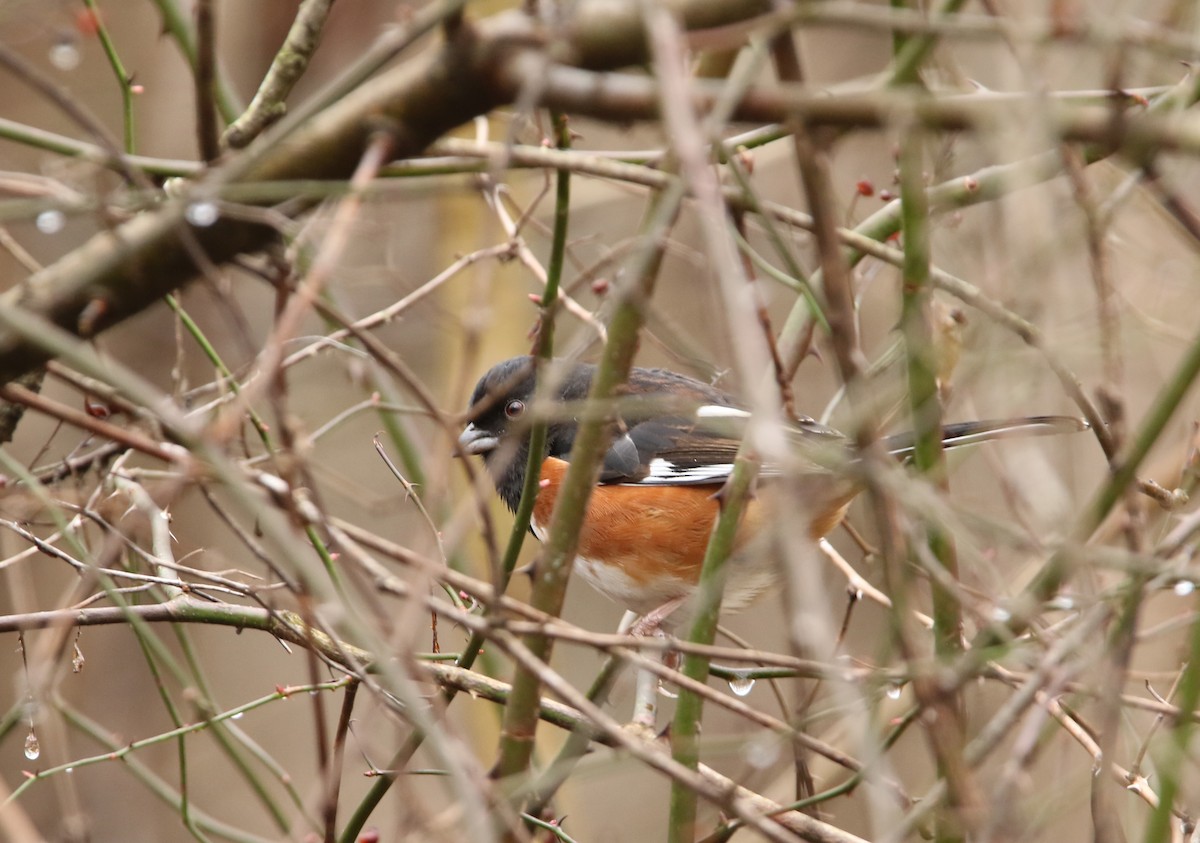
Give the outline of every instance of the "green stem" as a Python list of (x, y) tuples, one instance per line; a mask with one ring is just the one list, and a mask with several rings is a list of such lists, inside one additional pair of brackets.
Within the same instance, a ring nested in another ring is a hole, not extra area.
[[(974, 173), (968, 178), (958, 177), (927, 189), (932, 211), (939, 214), (995, 200), (1023, 188), (1050, 181), (1062, 174), (1062, 157), (1056, 149), (1014, 163), (989, 166)], [(807, 331), (810, 311), (807, 301), (799, 301), (791, 308), (778, 340), (780, 352), (789, 367), (796, 365), (795, 356), (803, 346), (800, 341)], [(1153, 98), (1147, 112), (1160, 113), (1186, 108), (1200, 99), (1200, 74), (1189, 74), (1183, 81)], [(890, 203), (851, 229), (853, 234), (883, 243), (899, 231), (901, 223), (899, 203)], [(1110, 148), (1093, 145), (1083, 148), (1082, 157), (1090, 165), (1111, 155)], [(867, 254), (851, 248), (845, 257), (850, 266), (854, 268)], [(818, 269), (809, 279), (815, 290), (823, 286), (823, 273)], [(896, 79), (911, 59), (898, 57), (893, 71)], [(915, 51), (923, 38), (915, 36), (906, 43), (906, 52)]]
[[(122, 757), (122, 768), (127, 770), (144, 784), (147, 789), (176, 812), (181, 811), (181, 798), (180, 793), (130, 753)], [(69, 724), (98, 743), (109, 748), (110, 752), (102, 756), (102, 760), (108, 760), (116, 753), (126, 749), (127, 745), (109, 733), (99, 724), (87, 718), (80, 712), (57, 700), (58, 709)], [(276, 837), (268, 838), (253, 834), (222, 822), (203, 812), (193, 808), (190, 813), (194, 827), (235, 843), (271, 843)]]
[[(570, 214), (570, 171), (558, 170), (556, 174), (556, 195), (551, 250), (547, 268), (547, 281), (542, 296), (539, 327), (534, 350), (536, 367), (549, 360), (553, 355), (554, 321), (565, 258), (565, 250)], [(527, 534), (539, 488), (541, 466), (547, 437), (547, 420), (539, 417), (531, 427), (529, 450), (521, 495), (515, 514), (514, 522), (501, 563), (496, 593), (501, 595), (506, 590)], [(466, 669), (472, 666), (484, 642), (482, 635), (475, 632), (464, 649), (458, 664)], [(566, 149), (570, 144), (570, 133), (565, 115), (552, 112), (557, 148)]]
[[(158, 8), (163, 20), (163, 30), (174, 39), (193, 72), (195, 72), (198, 58), (196, 37), (188, 16), (179, 6), (176, 0), (150, 0)], [(216, 70), (214, 89), (215, 101), (223, 121), (228, 124), (234, 121), (244, 110), (244, 106), (236, 95), (225, 71), (218, 62)]]
[[(236, 768), (259, 801), (265, 807), (280, 834), (290, 834), (291, 824), (289, 818), (251, 766), (248, 760), (237, 744), (246, 737), (238, 733), (233, 724), (215, 718), (220, 710), (188, 632), (182, 624), (172, 624), (173, 629), (198, 693), (193, 701), (193, 705), (203, 719), (211, 724), (210, 733), (230, 761)], [(289, 795), (295, 807), (311, 822), (294, 784), (274, 764), (276, 777)]]
[[(553, 325), (562, 273), (565, 262), (565, 248), (569, 220), (570, 174), (566, 169), (557, 171), (554, 226), (546, 286), (543, 293), (541, 319), (536, 350), (539, 359), (550, 359), (553, 351)], [(546, 421), (538, 420), (531, 431), (530, 452), (522, 494), (509, 540), (501, 565), (500, 580), (497, 584), (497, 595), (504, 592), (514, 569), (527, 531), (538, 489), (542, 453), (545, 447)], [(344, 843), (353, 842), (394, 781), (395, 775), (380, 775), (351, 815), (339, 838)], [(475, 632), (470, 638), (456, 662), (458, 666), (468, 669), (472, 667), (482, 648), (485, 640), (481, 633)], [(401, 769), (422, 744), (423, 734), (414, 732), (392, 759), (389, 769)], [(558, 148), (569, 148), (570, 135), (565, 116), (556, 112), (553, 116)], [(444, 695), (447, 706), (454, 698), (457, 692), (450, 688)]]
[[(932, 309), (931, 263), (928, 196), (923, 183), (924, 143), (919, 133), (909, 132), (902, 142), (899, 163), (904, 250), (902, 322), (904, 330), (911, 415), (915, 434), (914, 467), (938, 485), (946, 489), (946, 472), (941, 438), (942, 407), (938, 389), (938, 351)], [(946, 781), (954, 807), (964, 808), (967, 770), (962, 758), (963, 744), (961, 699), (958, 694), (938, 695), (933, 699), (922, 699), (938, 717), (938, 722), (929, 728), (940, 778)], [(962, 651), (962, 611), (957, 595), (938, 578), (931, 578), (934, 648), (939, 661), (952, 662)], [(928, 548), (951, 580), (958, 580), (957, 558), (952, 536), (937, 523), (924, 524)], [(963, 839), (963, 823), (951, 812), (939, 814), (935, 832), (937, 843), (957, 843)]]
[[(724, 567), (734, 549), (738, 529), (757, 469), (756, 463), (744, 456), (739, 456), (727, 483), (719, 493), (720, 511), (708, 543), (699, 578), (694, 619), (687, 640), (693, 644), (710, 645), (715, 638), (724, 588)], [(698, 737), (703, 710), (703, 699), (693, 691), (681, 687), (671, 730), (672, 759), (691, 770), (697, 770), (699, 763)], [(695, 791), (676, 779), (671, 787), (670, 814), (667, 838), (670, 843), (691, 843), (695, 835), (698, 796)], [(681, 670), (683, 675), (698, 682), (705, 682), (709, 671), (709, 657), (691, 652), (684, 657)]]
[(344, 600), (348, 597), (345, 586), (336, 562), (315, 527), (310, 524), (305, 526), (305, 533), (311, 544), (316, 551), (328, 575), (330, 580), (337, 592)]
[[(153, 654), (153, 649), (146, 639), (153, 634), (150, 630), (134, 627), (135, 635), (157, 690), (170, 719), (177, 730), (184, 724), (177, 707), (171, 697)], [(206, 839), (195, 827), (194, 820), (191, 815), (188, 785), (187, 744), (182, 734), (176, 738), (179, 773), (179, 813), (184, 826), (199, 840)]]
[[(549, 361), (553, 357), (554, 322), (565, 259), (565, 252), (570, 215), (570, 171), (560, 169), (556, 174), (556, 196), (551, 250), (547, 268), (547, 281), (542, 296), (539, 326), (534, 354), (539, 363)], [(547, 434), (547, 419), (539, 418), (533, 425), (524, 483), (513, 529), (503, 560), (503, 568), (498, 594), (506, 589), (526, 534), (539, 488), (540, 472)], [(560, 112), (552, 112), (557, 149), (569, 149), (571, 137), (566, 116)]]
[(123, 121), (124, 149), (126, 153), (133, 154), (135, 150), (135, 126), (134, 122), (132, 80), (122, 63), (98, 8), (94, 0), (83, 0), (85, 6), (92, 14), (97, 27), (97, 35), (107, 58), (117, 78), (121, 93)]
[[(228, 384), (234, 395), (240, 395), (240, 386), (236, 378), (220, 356), (203, 331), (182, 306), (174, 294), (168, 294), (163, 298), (211, 363)], [(269, 453), (274, 447), (265, 424), (253, 408), (246, 408), (251, 422), (262, 443)]]
[[(594, 733), (584, 728), (575, 728), (571, 733), (557, 755), (530, 787), (531, 794), (527, 813), (540, 816), (554, 795), (569, 776), (578, 761), (586, 753), (594, 738)], [(625, 665), (624, 660), (614, 655), (608, 657), (595, 678), (587, 693), (587, 699), (598, 706), (604, 705)]]
[[(1175, 798), (1180, 786), (1180, 774), (1195, 726), (1195, 718), (1185, 715), (1175, 719), (1170, 735), (1172, 739), (1156, 765), (1159, 781), (1159, 803), (1147, 824), (1143, 843), (1163, 843), (1172, 839), (1170, 828)], [(1195, 669), (1200, 663), (1200, 621), (1193, 621), (1191, 625), (1190, 651), (1179, 690), (1177, 706), (1180, 712), (1193, 712), (1200, 701), (1200, 670)]]
[[(907, 36), (897, 35), (895, 43), (898, 48), (891, 72), (891, 84), (911, 84), (916, 82), (921, 68), (938, 41), (938, 37), (934, 32)], [(932, 15), (936, 18), (948, 16), (957, 12), (964, 4), (964, 0), (946, 0)], [(893, 0), (893, 5), (908, 6), (904, 0)]]
[(734, 235), (742, 247), (761, 269), (790, 287), (795, 285), (808, 308), (807, 316), (816, 320), (823, 330), (828, 330), (828, 321), (821, 308), (819, 297), (792, 252), (777, 221), (770, 214), (765, 213), (753, 184), (741, 163), (729, 151), (723, 144), (716, 147), (721, 159), (735, 178), (744, 197), (746, 210), (758, 215), (770, 242), (787, 269), (787, 276), (781, 273), (755, 253), (741, 234), (734, 229)]
[[(1137, 471), (1151, 449), (1157, 442), (1185, 396), (1200, 375), (1200, 334), (1196, 334), (1175, 372), (1156, 398), (1131, 445), (1113, 461), (1114, 471), (1086, 510), (1083, 518), (1072, 534), (1076, 545), (1085, 543), (1108, 516), (1136, 476)], [(1011, 611), (1012, 618), (1003, 628), (995, 627), (982, 630), (971, 647), (973, 652), (996, 645), (1023, 631), (1036, 608), (1054, 596), (1070, 574), (1075, 551), (1073, 546), (1056, 552), (1035, 577)]]
[[(557, 500), (530, 601), (534, 607), (555, 616), (560, 614), (584, 516), (596, 478), (597, 467), (611, 433), (604, 414), (585, 409), (570, 458), (568, 470)], [(608, 339), (587, 400), (591, 408), (605, 405), (628, 375), (645, 312), (661, 263), (666, 233), (676, 217), (684, 194), (683, 182), (675, 181), (651, 203), (640, 249), (629, 271), (630, 285), (623, 292), (610, 324)], [(540, 698), (540, 680), (532, 671), (522, 666), (516, 673), (502, 728), (496, 772), (499, 779), (523, 775), (530, 765)], [(552, 640), (535, 632), (524, 637), (523, 642), (536, 659), (547, 663), (552, 649)]]
[[(114, 155), (100, 146), (0, 117), (0, 138), (66, 156), (82, 158), (119, 171), (121, 167)], [(123, 163), (151, 175), (166, 177), (194, 175), (200, 166), (192, 161), (165, 159), (143, 156), (124, 156)]]
[(179, 725), (172, 729), (149, 737), (127, 742), (109, 751), (88, 757), (75, 759), (29, 774), (13, 791), (9, 799), (15, 799), (39, 782), (52, 777), (85, 767), (119, 760), (124, 761), (132, 754), (146, 747), (160, 744), (208, 729), (212, 722), (235, 719), (247, 713), (274, 702), (285, 700), (294, 694), (306, 693), (312, 691), (329, 691), (343, 688), (351, 679), (341, 679), (324, 683), (281, 688), (270, 694), (232, 708), (209, 720)]

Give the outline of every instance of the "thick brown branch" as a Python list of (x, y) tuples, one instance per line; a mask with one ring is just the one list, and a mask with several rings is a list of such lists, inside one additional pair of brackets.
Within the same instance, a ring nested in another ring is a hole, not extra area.
[[(263, 223), (221, 214), (210, 226), (203, 223), (222, 208), (212, 204), (217, 189), (236, 182), (294, 179), (345, 179), (352, 173), (372, 133), (381, 129), (392, 133), (397, 158), (415, 155), (452, 128), (519, 98), (530, 85), (544, 103), (572, 112), (625, 120), (657, 117), (658, 92), (653, 81), (639, 76), (605, 76), (594, 73), (646, 60), (639, 4), (625, 0), (590, 0), (574, 10), (569, 27), (552, 33), (519, 11), (501, 14), (475, 25), (458, 26), (449, 42), (364, 84), (309, 120), (285, 120), (251, 149), (212, 171), (182, 196), (94, 238), (5, 295), (0, 304), (22, 306), (80, 336), (95, 334), (142, 310), (204, 269), (197, 261), (219, 265), (242, 253), (258, 250), (272, 240), (273, 228)], [(913, 119), (941, 129), (970, 129), (1002, 119), (1012, 106), (1005, 98), (954, 98), (921, 102), (871, 94), (832, 98), (781, 86), (750, 91), (737, 108), (737, 119), (776, 120), (795, 115), (810, 125), (876, 127)], [(1054, 130), (1062, 137), (1138, 147), (1200, 149), (1200, 137), (1192, 123), (1149, 115), (1114, 122), (1111, 107), (1054, 110)], [(692, 28), (719, 27), (751, 19), (769, 8), (762, 0), (743, 0), (717, 4), (691, 0), (675, 4), (679, 16)], [(14, 330), (0, 330), (0, 382), (6, 382), (42, 363), (51, 354)], [(696, 107), (705, 110), (719, 94), (719, 88), (696, 84)], [(413, 32), (423, 32), (430, 22), (417, 16), (410, 25)], [(188, 248), (186, 233), (203, 249), (203, 257)]]

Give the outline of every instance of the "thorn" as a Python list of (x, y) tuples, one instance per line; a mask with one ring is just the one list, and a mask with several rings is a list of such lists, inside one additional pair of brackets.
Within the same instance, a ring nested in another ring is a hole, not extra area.
[(98, 33), (101, 22), (98, 11), (89, 9), (84, 9), (77, 12), (75, 18), (75, 25), (78, 32), (84, 36), (94, 36)]

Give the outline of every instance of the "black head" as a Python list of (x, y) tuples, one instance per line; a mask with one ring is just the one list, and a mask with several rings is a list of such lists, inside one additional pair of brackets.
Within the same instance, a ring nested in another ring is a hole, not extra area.
[[(527, 417), (534, 400), (538, 373), (532, 357), (522, 356), (501, 362), (488, 371), (478, 382), (472, 395), (468, 412), (469, 423), (460, 436), (458, 442), (465, 453), (482, 455), (501, 497), (514, 511), (519, 501), (529, 454), (530, 421)], [(548, 423), (546, 456), (567, 457), (573, 444), (576, 427), (574, 418), (553, 418)], [(557, 391), (559, 400), (580, 401), (586, 398), (595, 367), (585, 364), (576, 364), (568, 370)]]

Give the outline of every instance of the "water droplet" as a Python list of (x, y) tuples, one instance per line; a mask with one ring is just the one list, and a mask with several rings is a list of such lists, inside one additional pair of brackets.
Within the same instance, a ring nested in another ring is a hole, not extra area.
[(61, 231), (65, 225), (65, 215), (59, 210), (52, 209), (43, 211), (37, 215), (35, 222), (37, 229), (44, 234), (55, 234)]
[(40, 743), (35, 733), (32, 730), (27, 736), (24, 743), (24, 754), (27, 759), (32, 760), (38, 759), (40, 755)]
[(887, 687), (885, 692), (887, 697), (892, 700), (899, 700), (903, 691), (903, 684), (892, 684)]
[(231, 716), (231, 720), (238, 720), (243, 718), (246, 712), (237, 712)]
[(755, 684), (755, 679), (748, 676), (739, 675), (732, 679), (730, 679), (728, 684), (731, 692), (737, 696), (744, 697), (750, 693)]
[(73, 767), (67, 767), (64, 772), (67, 774), (72, 774), (74, 770), (74, 768)]
[(199, 227), (207, 227), (213, 225), (219, 217), (219, 210), (216, 204), (210, 201), (192, 202), (185, 211), (185, 217), (190, 224)]
[(1075, 608), (1075, 603), (1074, 599), (1068, 596), (1060, 595), (1052, 599), (1047, 604), (1048, 608), (1054, 610), (1069, 611)]
[(1173, 590), (1175, 594), (1182, 597), (1190, 595), (1195, 589), (1195, 583), (1190, 580), (1179, 580), (1174, 586)]
[(1002, 607), (997, 606), (993, 608), (991, 615), (993, 620), (1002, 623), (1009, 621), (1012, 617), (1010, 612)]
[(70, 40), (59, 40), (51, 47), (48, 54), (49, 62), (57, 69), (63, 71), (71, 71), (78, 67), (82, 60), (82, 56), (76, 44)]

